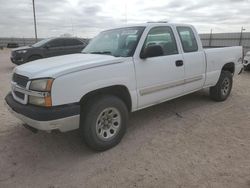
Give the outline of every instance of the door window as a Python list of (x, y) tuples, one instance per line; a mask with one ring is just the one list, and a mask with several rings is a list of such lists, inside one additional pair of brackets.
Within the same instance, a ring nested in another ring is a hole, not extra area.
[(169, 55), (178, 54), (178, 51), (176, 41), (173, 33), (171, 28), (169, 27), (155, 27), (150, 30), (145, 41), (143, 49), (151, 45), (160, 45), (163, 50), (163, 55)]
[(193, 52), (198, 51), (198, 47), (196, 39), (194, 34), (191, 28), (189, 27), (177, 27), (177, 30), (179, 34), (181, 41), (184, 52)]
[(64, 42), (65, 46), (72, 46), (83, 45), (83, 43), (76, 39), (64, 39)]
[(50, 42), (49, 43), (50, 47), (61, 47), (65, 44), (63, 44), (63, 40), (61, 39), (55, 39)]

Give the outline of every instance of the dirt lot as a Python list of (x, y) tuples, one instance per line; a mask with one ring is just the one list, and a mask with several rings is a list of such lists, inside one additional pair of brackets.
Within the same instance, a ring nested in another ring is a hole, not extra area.
[(43, 132), (34, 134), (22, 127), (21, 122), (13, 117), (4, 106), (4, 98), (10, 87), (11, 72), (14, 67), (9, 61), (9, 50), (0, 51), (0, 164), (0, 187), (20, 187), (46, 187), (54, 188), (61, 187), (170, 187), (199, 187), (238, 188), (250, 187), (250, 73), (244, 73), (235, 79), (232, 94), (226, 102), (218, 103), (211, 101), (208, 97), (207, 91), (202, 91), (137, 112), (131, 115), (127, 133), (122, 141), (117, 147), (102, 153), (96, 153), (87, 149), (82, 142), (77, 131), (61, 134), (50, 134)]

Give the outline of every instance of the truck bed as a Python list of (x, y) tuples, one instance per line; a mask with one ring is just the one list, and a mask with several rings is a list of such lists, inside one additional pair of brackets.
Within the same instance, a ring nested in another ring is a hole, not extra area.
[(206, 70), (207, 68), (207, 73), (205, 85), (206, 87), (216, 84), (215, 81), (217, 81), (220, 75), (220, 72), (224, 64), (232, 62), (237, 62), (237, 64), (235, 66), (235, 74), (237, 74), (241, 71), (242, 67), (242, 63), (243, 49), (241, 46), (237, 46), (233, 47), (229, 47), (211, 48), (205, 48), (204, 51), (206, 57), (207, 65)]

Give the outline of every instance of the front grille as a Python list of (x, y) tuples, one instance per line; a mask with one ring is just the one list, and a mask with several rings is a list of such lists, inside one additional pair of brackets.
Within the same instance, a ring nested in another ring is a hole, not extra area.
[(19, 98), (23, 100), (24, 100), (25, 96), (24, 94), (17, 91), (14, 91), (15, 95)]
[(25, 76), (24, 76), (14, 73), (13, 76), (12, 80), (14, 81), (12, 82), (18, 83), (16, 84), (25, 88), (29, 80), (29, 78)]

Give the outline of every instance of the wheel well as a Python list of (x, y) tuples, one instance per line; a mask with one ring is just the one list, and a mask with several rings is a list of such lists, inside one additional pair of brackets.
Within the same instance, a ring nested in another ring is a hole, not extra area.
[(131, 111), (132, 105), (131, 97), (127, 88), (128, 87), (126, 87), (122, 85), (114, 85), (116, 86), (112, 86), (99, 89), (92, 91), (83, 96), (80, 101), (80, 104), (84, 106), (85, 103), (90, 99), (99, 95), (113, 95), (119, 97), (126, 105), (129, 111)]
[(233, 75), (235, 71), (235, 64), (231, 62), (232, 63), (228, 63), (223, 66), (222, 71), (228, 71), (232, 73)]

